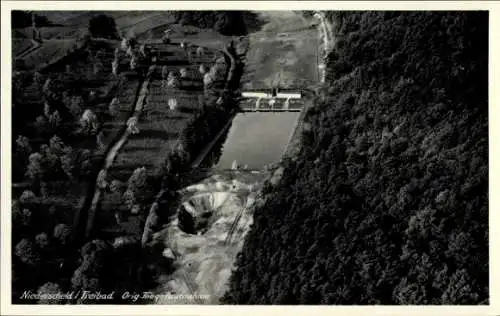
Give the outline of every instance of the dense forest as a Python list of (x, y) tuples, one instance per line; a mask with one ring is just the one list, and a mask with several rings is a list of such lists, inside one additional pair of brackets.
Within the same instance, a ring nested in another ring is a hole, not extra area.
[(111, 39), (118, 39), (120, 38), (117, 30), (115, 20), (111, 17), (104, 14), (100, 14), (91, 18), (89, 22), (89, 32), (91, 36), (95, 37), (99, 37)]
[[(33, 21), (38, 27), (49, 26), (57, 26), (57, 25), (48, 20), (45, 16), (37, 14), (32, 15), (32, 12), (27, 11), (13, 10), (11, 17), (12, 28), (19, 28), (30, 27), (33, 25)], [(33, 20), (34, 16), (34, 22)]]
[(326, 84), (306, 118), (309, 128), (302, 134), (302, 148), (296, 159), (286, 161), (283, 179), (277, 187), (267, 186), (264, 206), (255, 211), (253, 224), (237, 261), (237, 267), (230, 280), (230, 288), (223, 299), (223, 303), (250, 304), (488, 304), (488, 12), (330, 12), (337, 43), (327, 62), (328, 75)]
[(245, 35), (256, 27), (259, 23), (257, 17), (257, 15), (249, 11), (174, 11), (176, 22), (183, 25), (190, 25), (202, 28), (214, 29), (224, 35), (232, 35), (236, 36)]

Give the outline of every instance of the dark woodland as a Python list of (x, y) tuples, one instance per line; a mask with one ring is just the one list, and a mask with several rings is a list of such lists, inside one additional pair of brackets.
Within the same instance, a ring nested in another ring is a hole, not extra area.
[(224, 302), (230, 304), (488, 304), (488, 12), (334, 12), (329, 15), (334, 20), (338, 42), (328, 61), (327, 86), (316, 100), (317, 105), (306, 117), (309, 127), (302, 137), (302, 150), (296, 160), (287, 162), (282, 183), (276, 188), (268, 186), (265, 205), (256, 211), (253, 225), (240, 255)]

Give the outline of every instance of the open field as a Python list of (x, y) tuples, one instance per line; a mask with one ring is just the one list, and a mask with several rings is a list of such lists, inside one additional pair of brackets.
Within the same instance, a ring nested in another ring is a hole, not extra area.
[(290, 88), (299, 88), (309, 86), (316, 83), (318, 79), (318, 33), (316, 29), (310, 26), (310, 21), (306, 20), (298, 13), (291, 11), (276, 12), (272, 11), (266, 11), (261, 13), (263, 20), (268, 21), (261, 30), (250, 35), (250, 49), (247, 55), (246, 73), (242, 79), (243, 88), (268, 89), (275, 85)]
[(26, 51), (32, 47), (33, 46), (33, 42), (29, 39), (25, 38), (14, 38), (12, 41), (12, 56), (16, 56)]
[(78, 42), (76, 39), (67, 39), (65, 40), (61, 40), (47, 41), (42, 44), (41, 47), (35, 50), (22, 58), (24, 65), (29, 69), (36, 68), (55, 61), (60, 58), (66, 55), (70, 50), (75, 48)]

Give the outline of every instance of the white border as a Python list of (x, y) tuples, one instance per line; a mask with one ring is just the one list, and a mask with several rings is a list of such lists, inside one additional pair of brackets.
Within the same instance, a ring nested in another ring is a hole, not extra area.
[[(494, 87), (500, 88), (499, 73), (500, 46), (498, 42), (500, 26), (500, 2), (488, 1), (364, 1), (224, 1), (64, 1), (1, 1), (1, 76), (2, 80), (1, 133), (1, 221), (1, 286), (0, 315), (87, 315), (91, 314), (112, 315), (136, 315), (140, 314), (169, 315), (253, 315), (257, 314), (282, 315), (298, 314), (303, 315), (385, 315), (457, 315), (500, 315), (499, 295), (500, 291), (499, 228), (500, 220), (499, 211), (500, 175), (499, 164), (494, 161), (500, 149), (500, 130), (494, 123), (500, 124), (499, 103), (499, 92)], [(489, 10), (490, 31), (489, 116), (489, 142), (490, 204), (489, 210), (490, 230), (490, 306), (414, 306), (246, 306), (173, 306), (157, 305), (137, 306), (133, 305), (121, 306), (55, 306), (39, 305), (34, 306), (10, 305), (11, 294), (10, 283), (11, 264), (10, 257), (11, 246), (10, 211), (10, 170), (11, 148), (10, 134), (11, 122), (11, 48), (10, 13), (11, 9), (30, 10), (172, 10), (178, 9), (205, 10), (217, 9), (290, 10), (318, 9), (325, 10)]]

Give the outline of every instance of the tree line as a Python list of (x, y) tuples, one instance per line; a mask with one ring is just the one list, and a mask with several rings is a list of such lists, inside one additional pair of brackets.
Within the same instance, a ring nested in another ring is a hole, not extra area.
[(248, 34), (248, 32), (255, 29), (260, 23), (256, 15), (249, 11), (172, 11), (174, 15), (176, 22), (182, 25), (190, 25), (202, 28), (213, 29), (224, 35), (235, 36), (239, 36)]
[[(88, 40), (77, 58), (68, 58), (48, 71), (19, 74), (13, 78), (13, 123), (12, 143), (13, 147), (12, 172), (13, 182), (20, 184), (24, 191), (14, 193), (12, 208), (12, 270), (13, 274), (12, 297), (14, 303), (32, 304), (38, 301), (20, 300), (22, 292), (29, 290), (34, 292), (49, 293), (71, 289), (113, 289), (116, 270), (102, 264), (108, 261), (110, 250), (115, 246), (105, 241), (89, 241), (81, 250), (75, 247), (73, 236), (75, 229), (71, 222), (80, 205), (74, 201), (87, 194), (85, 186), (95, 180), (93, 174), (98, 162), (98, 155), (105, 150), (103, 123), (111, 118), (120, 115), (107, 106), (117, 91), (121, 88), (126, 76), (105, 73), (111, 70), (107, 57), (112, 48)], [(124, 253), (124, 259), (136, 250), (119, 246), (115, 253)], [(79, 257), (75, 265), (69, 264), (71, 257)], [(47, 302), (43, 300), (39, 303), (63, 303), (59, 302)]]

